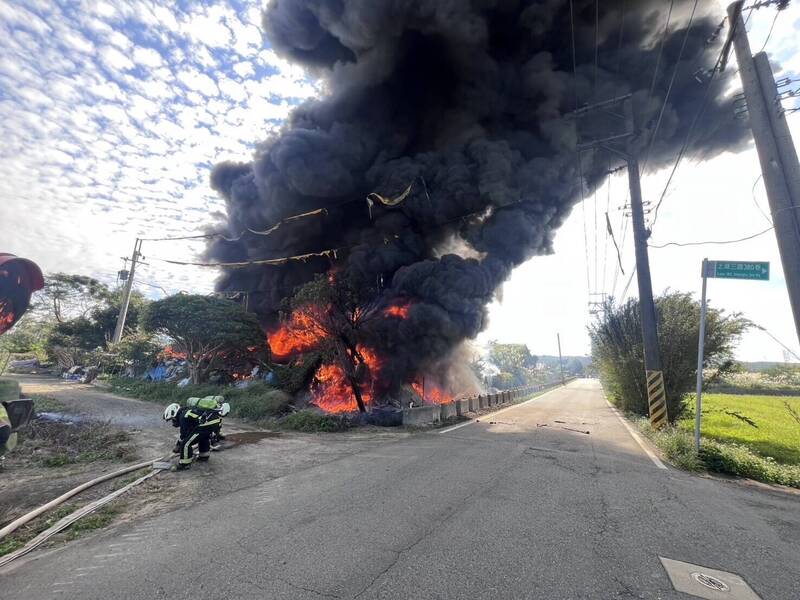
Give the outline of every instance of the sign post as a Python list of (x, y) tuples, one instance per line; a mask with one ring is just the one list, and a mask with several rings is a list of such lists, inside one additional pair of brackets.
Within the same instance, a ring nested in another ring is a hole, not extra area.
[(700, 451), (700, 438), (702, 399), (703, 366), (704, 360), (704, 346), (707, 310), (707, 278), (738, 279), (769, 281), (769, 262), (717, 261), (709, 261), (706, 257), (702, 264), (702, 286), (700, 324), (699, 331), (696, 388), (696, 410), (694, 438), (696, 452)]

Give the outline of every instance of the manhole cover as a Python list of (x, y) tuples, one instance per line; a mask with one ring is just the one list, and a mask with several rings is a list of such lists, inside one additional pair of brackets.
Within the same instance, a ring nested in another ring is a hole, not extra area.
[(728, 592), (730, 589), (728, 585), (723, 581), (713, 576), (698, 572), (691, 573), (691, 575), (694, 580), (704, 586), (717, 591)]
[(659, 557), (675, 590), (694, 597), (709, 600), (720, 600), (724, 598), (728, 600), (760, 600), (759, 596), (753, 591), (742, 577), (734, 573), (714, 569), (708, 566), (693, 564), (663, 557)]

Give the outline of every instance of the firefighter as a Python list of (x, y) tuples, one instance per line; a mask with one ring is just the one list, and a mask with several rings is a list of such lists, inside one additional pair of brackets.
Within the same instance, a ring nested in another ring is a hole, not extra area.
[[(224, 401), (224, 396), (213, 396), (212, 398), (216, 405), (215, 411), (219, 414), (220, 417), (226, 417), (230, 410), (230, 405)], [(220, 423), (214, 429), (212, 437), (212, 450), (215, 450), (219, 448), (219, 443), (225, 440), (225, 436), (221, 432), (221, 426), (222, 422), (220, 418)]]
[(212, 432), (216, 432), (221, 424), (221, 418), (217, 401), (214, 397), (206, 397), (199, 400), (195, 406), (191, 407), (187, 406), (180, 414), (180, 439), (182, 446), (178, 465), (178, 469), (188, 469), (193, 461), (194, 450), (193, 445), (198, 444), (198, 460), (205, 462), (209, 460), (211, 445), (210, 439)]
[[(177, 403), (172, 403), (166, 407), (163, 417), (164, 420), (170, 422), (176, 428), (180, 428), (181, 417), (184, 412), (189, 409), (192, 400), (199, 400), (194, 398), (190, 398), (186, 407), (182, 407)], [(181, 439), (180, 435), (172, 451), (175, 454), (180, 454), (183, 446), (182, 437)]]
[(12, 450), (16, 442), (16, 433), (12, 433), (12, 427), (10, 419), (4, 405), (0, 402), (0, 456), (2, 456), (6, 450)]

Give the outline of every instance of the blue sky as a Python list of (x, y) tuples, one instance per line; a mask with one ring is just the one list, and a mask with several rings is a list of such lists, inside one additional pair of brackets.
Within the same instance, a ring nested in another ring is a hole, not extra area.
[[(263, 41), (260, 29), (260, 2), (230, 2), (200, 5), (194, 2), (72, 2), (0, 2), (0, 134), (4, 142), (0, 151), (0, 214), (3, 248), (37, 259), (47, 271), (82, 272), (109, 279), (121, 265), (120, 256), (130, 254), (134, 238), (192, 233), (208, 224), (225, 207), (207, 185), (210, 167), (221, 159), (249, 159), (255, 144), (280, 124), (293, 104), (319, 92), (303, 72), (278, 59)], [(213, 273), (189, 269), (169, 269), (154, 261), (142, 270), (142, 279), (172, 291), (180, 289), (207, 291), (212, 287)], [(184, 257), (199, 251), (198, 245), (172, 244), (144, 247), (145, 256)]]
[[(224, 204), (208, 186), (209, 168), (219, 160), (249, 160), (256, 143), (278, 127), (296, 103), (324, 92), (324, 85), (277, 57), (260, 36), (261, 1), (191, 2), (134, 1), (119, 2), (0, 0), (0, 205), (0, 249), (35, 259), (45, 270), (84, 273), (112, 282), (137, 237), (195, 234), (224, 212)], [(628, 278), (615, 273), (602, 218), (608, 200), (617, 236), (621, 237), (619, 206), (625, 202), (626, 176), (621, 172), (585, 204), (589, 244), (584, 250), (583, 209), (577, 207), (556, 238), (556, 255), (534, 259), (517, 270), (491, 308), (492, 322), (482, 339), (526, 342), (535, 353), (555, 352), (555, 333), (561, 332), (565, 353), (588, 352), (589, 292), (621, 293)], [(653, 234), (653, 243), (738, 238), (768, 227), (753, 199), (767, 206), (753, 149), (735, 155), (727, 154), (705, 163), (684, 163), (678, 171)], [(741, 312), (765, 326), (799, 353), (774, 237), (770, 234), (735, 246), (651, 249), (654, 288), (699, 291), (699, 265), (702, 258), (772, 260), (773, 280), (768, 284), (713, 282), (708, 295), (716, 305)], [(139, 289), (154, 296), (181, 290), (204, 292), (213, 289), (214, 271), (165, 265), (154, 258), (192, 258), (202, 249), (202, 243), (147, 243), (143, 250), (149, 264), (141, 269)], [(800, 27), (800, 3), (794, 3), (779, 17), (766, 50), (791, 74), (800, 73), (797, 38)], [(739, 353), (745, 359), (782, 359), (782, 349), (762, 333), (747, 335)], [(753, 49), (760, 48), (772, 23), (774, 9), (759, 10), (749, 22)], [(655, 171), (642, 180), (645, 199), (657, 199), (668, 173)], [(629, 233), (622, 254), (629, 275), (633, 256)], [(798, 140), (797, 114), (787, 117)], [(591, 281), (586, 283), (587, 254)], [(627, 296), (637, 294), (633, 282)]]

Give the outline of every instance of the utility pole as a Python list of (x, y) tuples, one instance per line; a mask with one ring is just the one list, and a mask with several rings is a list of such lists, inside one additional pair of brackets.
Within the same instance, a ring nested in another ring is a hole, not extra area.
[(131, 265), (130, 269), (123, 293), (117, 322), (111, 343), (118, 343), (121, 339), (123, 332), (133, 286), (135, 270), (137, 263), (141, 257), (142, 240), (137, 237), (131, 259)]
[(632, 224), (634, 239), (639, 295), (640, 316), (642, 328), (646, 384), (648, 398), (650, 422), (653, 427), (660, 428), (667, 424), (667, 411), (665, 389), (658, 342), (656, 309), (653, 296), (647, 242), (649, 234), (645, 227), (638, 160), (630, 154), (627, 158), (631, 205)]
[[(645, 226), (638, 160), (627, 147), (620, 149), (615, 145), (619, 142), (631, 138), (634, 134), (634, 123), (630, 95), (581, 108), (573, 113), (578, 116), (603, 109), (609, 116), (624, 120), (626, 131), (587, 143), (578, 145), (578, 151), (599, 147), (605, 148), (625, 160), (628, 172), (631, 204), (631, 212), (635, 249), (637, 279), (639, 291), (639, 301), (644, 353), (645, 378), (651, 426), (658, 429), (667, 424), (667, 410), (665, 389), (658, 342), (656, 312), (653, 296), (647, 244), (649, 234)], [(616, 113), (611, 109), (620, 104), (624, 107), (623, 114)]]
[(767, 56), (762, 51), (753, 58), (741, 12), (743, 1), (736, 1), (727, 8), (732, 29), (731, 38), (736, 55), (750, 123), (758, 154), (768, 199), (797, 333), (800, 340), (800, 213), (800, 164), (780, 102), (780, 97)]
[(559, 356), (559, 361), (561, 380), (562, 385), (566, 384), (565, 383), (562, 355), (560, 339), (560, 333), (557, 333), (558, 348)]

